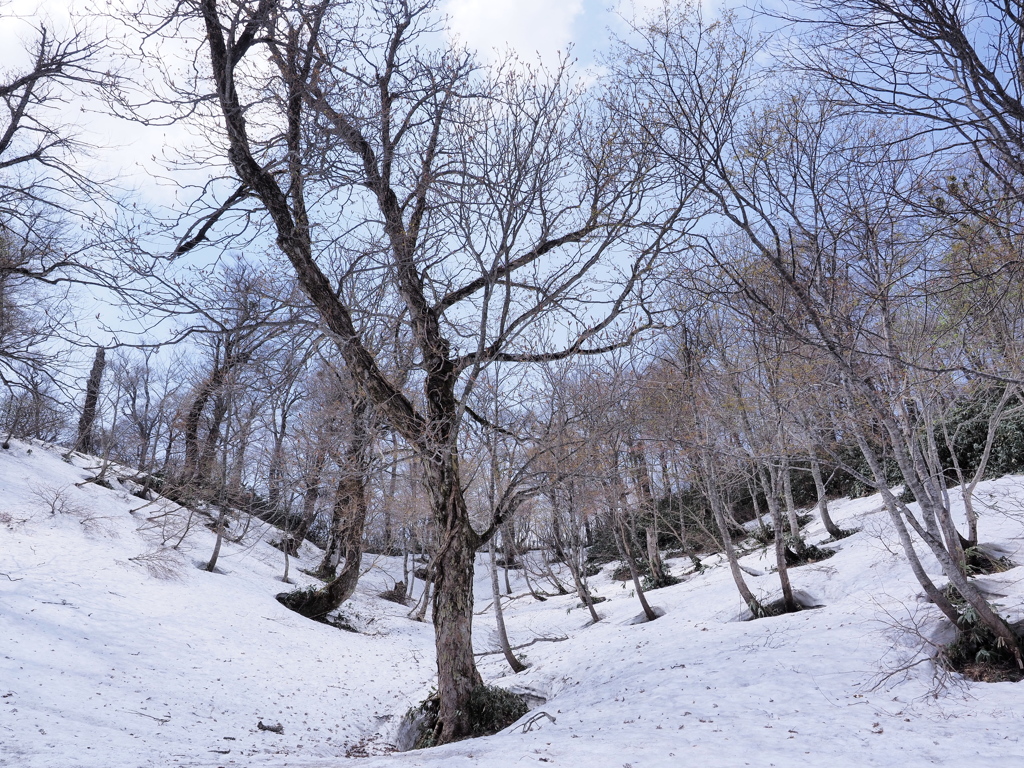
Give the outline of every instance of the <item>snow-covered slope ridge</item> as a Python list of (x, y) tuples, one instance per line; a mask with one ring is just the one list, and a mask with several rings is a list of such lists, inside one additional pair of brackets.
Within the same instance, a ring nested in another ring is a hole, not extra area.
[[(485, 679), (542, 696), (548, 701), (503, 734), (430, 750), (352, 760), (345, 755), (385, 752), (403, 711), (429, 689), (433, 672), (431, 627), (406, 619), (406, 609), (376, 598), (401, 565), (386, 558), (366, 557), (364, 580), (345, 612), (362, 631), (356, 634), (305, 620), (277, 604), (284, 557), (268, 544), (272, 533), (254, 524), (239, 543), (226, 543), (218, 574), (198, 569), (212, 551), (213, 535), (198, 515), (178, 551), (166, 548), (188, 515), (167, 502), (146, 503), (116, 481), (112, 490), (81, 481), (96, 474), (85, 459), (65, 464), (55, 452), (18, 442), (0, 454), (0, 765), (34, 768), (149, 766), (519, 766), (543, 763), (592, 768), (666, 766), (1024, 766), (1024, 709), (1020, 684), (942, 683), (920, 651), (944, 635), (937, 611), (922, 599), (876, 496), (833, 505), (837, 523), (863, 531), (834, 545), (839, 554), (819, 564), (792, 569), (792, 581), (822, 608), (754, 622), (735, 621), (743, 608), (726, 570), (709, 557), (706, 571), (648, 596), (665, 614), (653, 623), (635, 623), (641, 609), (629, 588), (603, 574), (594, 579), (604, 620), (593, 626), (573, 595), (534, 602), (517, 579), (505, 610), (514, 645), (545, 637), (522, 650), (531, 669), (513, 676), (496, 650), (485, 556), (478, 561), (476, 640)], [(1005, 478), (979, 487), (982, 538), (1024, 564), (1024, 478)], [(1024, 616), (1024, 567), (981, 579), (1004, 615)], [(778, 582), (762, 551), (743, 559), (753, 586), (769, 594)], [(309, 545), (290, 572), (299, 583), (318, 555)], [(808, 539), (819, 543), (826, 535), (812, 523)], [(280, 734), (258, 728), (259, 723), (284, 727)], [(670, 560), (678, 576), (689, 561)]]
[[(404, 614), (402, 607), (358, 596), (352, 610), (366, 617), (366, 633), (355, 634), (304, 619), (279, 605), (272, 597), (282, 590), (283, 554), (269, 545), (271, 533), (255, 524), (240, 544), (225, 542), (216, 574), (195, 567), (210, 558), (215, 535), (197, 518), (179, 551), (162, 547), (164, 535), (181, 530), (183, 511), (170, 503), (147, 504), (121, 488), (113, 491), (81, 480), (97, 473), (64, 463), (54, 453), (14, 442), (10, 451), (0, 453), (0, 512), (6, 521), (0, 532), (0, 638), (0, 765), (23, 766), (219, 765), (234, 758), (277, 755), (344, 756), (348, 746), (376, 733), (385, 718), (402, 709), (432, 678), (430, 626), (393, 617)], [(296, 581), (313, 582), (297, 570), (315, 564), (315, 557), (291, 565)], [(284, 725), (283, 735), (257, 729), (258, 722)], [(53, 495), (62, 496), (63, 512), (50, 513)]]

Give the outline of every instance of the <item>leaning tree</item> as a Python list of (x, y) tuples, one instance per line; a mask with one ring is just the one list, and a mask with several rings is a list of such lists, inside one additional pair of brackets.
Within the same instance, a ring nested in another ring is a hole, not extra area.
[[(1024, 668), (1021, 640), (968, 577), (963, 540), (957, 529), (936, 448), (935, 380), (972, 370), (961, 339), (937, 303), (935, 275), (944, 275), (945, 236), (921, 203), (947, 156), (920, 152), (919, 124), (852, 115), (833, 87), (815, 88), (811, 82), (779, 80), (757, 65), (761, 44), (728, 17), (711, 24), (686, 11), (668, 9), (638, 31), (639, 43), (620, 47), (617, 73), (631, 85), (621, 113), (657, 142), (665, 165), (701, 188), (720, 229), (705, 236), (701, 249), (722, 280), (733, 286), (760, 325), (796, 349), (813, 349), (835, 367), (843, 428), (855, 438), (869, 471), (843, 468), (880, 493), (914, 572), (929, 598), (961, 630), (977, 623)], [(918, 507), (891, 492), (878, 440), (891, 456)], [(936, 559), (954, 591), (943, 591), (925, 571), (912, 533)], [(979, 373), (1001, 379), (1001, 370), (986, 366)], [(960, 597), (970, 610), (958, 610), (950, 596)]]

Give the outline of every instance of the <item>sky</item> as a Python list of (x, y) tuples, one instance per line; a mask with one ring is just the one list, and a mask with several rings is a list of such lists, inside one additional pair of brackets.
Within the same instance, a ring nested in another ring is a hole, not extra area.
[(609, 0), (450, 0), (443, 7), (450, 17), (452, 29), (456, 37), (488, 58), (510, 47), (523, 58), (531, 58), (538, 55), (546, 62), (554, 61), (571, 46), (575, 55), (585, 64), (591, 62), (593, 50), (607, 41), (607, 27), (616, 23), (616, 16), (607, 6)]
[[(540, 60), (551, 65), (569, 50), (583, 67), (593, 64), (595, 51), (607, 45), (610, 28), (620, 27), (621, 21), (615, 8), (633, 7), (629, 0), (441, 0), (440, 11), (448, 16), (451, 38), (472, 48), (485, 60), (494, 61), (510, 50), (526, 61)], [(95, 158), (102, 167), (115, 169), (117, 175), (132, 184), (153, 187), (154, 158), (160, 155), (163, 146), (183, 137), (174, 135), (175, 129), (145, 130), (119, 122), (110, 121), (92, 111), (74, 117), (85, 137), (101, 148)], [(81, 13), (91, 2), (80, 0), (0, 0), (0, 50), (5, 51), (0, 72), (26, 65), (26, 43), (37, 38), (35, 27), (42, 22), (57, 32), (67, 29), (70, 13)], [(143, 196), (171, 204), (166, 194), (150, 188)], [(93, 18), (89, 23), (95, 33), (102, 23)]]
[[(539, 60), (551, 66), (569, 51), (583, 68), (595, 64), (595, 52), (607, 46), (610, 30), (623, 24), (615, 8), (632, 9), (632, 0), (441, 0), (440, 11), (447, 16), (451, 38), (476, 51), (483, 60), (495, 61), (510, 51), (526, 62)], [(145, 128), (105, 115), (102, 104), (69, 104), (64, 122), (74, 125), (76, 136), (95, 147), (90, 156), (82, 159), (94, 177), (116, 178), (126, 197), (146, 205), (178, 206), (180, 191), (158, 179), (166, 175), (161, 162), (168, 148), (188, 143), (187, 128), (182, 125)], [(28, 53), (43, 24), (59, 37), (68, 33), (72, 16), (87, 16), (92, 0), (0, 0), (0, 50), (6, 51), (0, 64), (0, 75), (29, 66)], [(98, 312), (113, 326), (121, 325), (111, 315), (113, 309), (97, 294), (98, 305), (81, 309), (88, 319)], [(95, 36), (103, 36), (105, 21), (95, 16), (82, 23)]]
[[(483, 61), (496, 61), (510, 51), (526, 62), (540, 61), (551, 66), (569, 52), (581, 68), (596, 65), (596, 54), (607, 47), (611, 35), (624, 30), (623, 18), (656, 4), (659, 0), (438, 0), (440, 13), (448, 17), (449, 37), (475, 51)], [(162, 174), (160, 160), (165, 147), (187, 142), (187, 135), (177, 126), (145, 129), (105, 116), (102, 107), (81, 109), (73, 105), (69, 111), (82, 139), (98, 147), (92, 158), (99, 174), (119, 177), (128, 188), (137, 187), (143, 199), (165, 205), (175, 205), (174, 194), (169, 188), (160, 189), (153, 178)], [(66, 34), (71, 24), (88, 30), (93, 37), (105, 36), (107, 24), (92, 9), (104, 9), (104, 0), (0, 0), (0, 50), (5, 51), (0, 64), (0, 74), (28, 66), (28, 51), (38, 36), (38, 28), (42, 23), (58, 36)]]

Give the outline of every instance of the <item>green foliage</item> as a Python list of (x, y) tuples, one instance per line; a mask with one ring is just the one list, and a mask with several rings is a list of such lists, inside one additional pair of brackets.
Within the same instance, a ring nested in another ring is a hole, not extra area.
[(275, 596), (280, 603), (294, 612), (311, 619), (320, 620), (333, 608), (328, 599), (323, 588), (311, 585), (306, 587), (293, 590), (289, 592), (280, 593)]
[[(802, 541), (800, 546), (787, 546), (786, 551), (787, 566), (793, 567), (820, 562), (829, 558), (836, 554), (836, 550), (811, 544), (803, 544)], [(791, 541), (790, 544), (796, 544)]]
[[(470, 723), (470, 734), (465, 738), (472, 738), (491, 735), (509, 726), (529, 711), (529, 707), (523, 697), (496, 686), (480, 685), (472, 689), (467, 707)], [(412, 749), (428, 748), (436, 745), (438, 732), (439, 696), (433, 691), (429, 697), (407, 713), (406, 718), (413, 721), (420, 719), (419, 734)]]
[[(707, 533), (717, 530), (710, 504), (699, 490), (692, 488), (685, 491), (667, 494), (658, 499), (656, 504), (661, 524), (659, 528), (659, 548), (668, 549), (684, 545), (688, 549), (696, 551), (717, 550), (720, 544)], [(684, 528), (684, 535), (680, 536), (680, 528)], [(663, 530), (667, 528), (674, 530)]]
[(860, 528), (845, 529), (841, 528), (837, 528), (838, 534), (821, 543), (833, 543), (853, 535), (861, 530)]
[(666, 570), (663, 574), (662, 578), (656, 580), (649, 574), (644, 576), (641, 580), (641, 587), (646, 591), (658, 589), (680, 583), (682, 580), (674, 576)]
[[(628, 562), (622, 562), (612, 571), (611, 578), (616, 581), (629, 581), (632, 577)], [(643, 578), (650, 578), (650, 573), (646, 561), (639, 560), (635, 560), (635, 565), (638, 572)]]
[(495, 686), (480, 685), (473, 689), (468, 706), (473, 737), (489, 735), (500, 731), (513, 723), (529, 711), (529, 707), (521, 696)]
[(785, 615), (788, 613), (804, 610), (804, 607), (797, 603), (793, 611), (788, 610), (783, 597), (769, 603), (755, 604), (748, 605), (752, 615), (749, 620), (754, 620)]
[(790, 481), (794, 502), (797, 507), (810, 507), (817, 503), (817, 492), (810, 469), (810, 462), (790, 459)]
[[(833, 477), (828, 486), (829, 496), (858, 498), (874, 494), (876, 490), (872, 486), (862, 482), (849, 472), (840, 469)], [(834, 448), (837, 465), (848, 467), (864, 477), (872, 477), (872, 472), (859, 447), (854, 443), (842, 443)], [(903, 478), (896, 461), (883, 450), (881, 445), (875, 445), (876, 449), (880, 455), (887, 483), (892, 486), (903, 482)], [(827, 474), (833, 470), (823, 464), (822, 471)]]
[(949, 584), (944, 592), (959, 614), (956, 639), (944, 648), (940, 660), (950, 669), (960, 673), (972, 680), (987, 682), (1018, 681), (1024, 678), (1024, 670), (1020, 669), (1014, 651), (1019, 649), (1010, 648), (987, 627), (979, 621), (977, 613), (953, 586)]
[(990, 555), (979, 547), (968, 547), (964, 552), (966, 561), (966, 571), (969, 576), (1006, 572), (1016, 565), (1007, 557), (997, 557)]
[(759, 525), (749, 532), (749, 536), (755, 541), (762, 546), (768, 546), (774, 542), (774, 529), (772, 525)]
[[(762, 546), (768, 546), (774, 543), (774, 526), (766, 520), (763, 525), (759, 525), (749, 531), (744, 531), (745, 534)], [(812, 514), (797, 514), (797, 520), (798, 526), (802, 528), (807, 525), (814, 519)], [(803, 546), (801, 541), (800, 546)]]
[[(954, 443), (955, 456), (964, 474), (969, 477), (977, 471), (983, 454), (988, 432), (989, 420), (993, 414), (1002, 394), (998, 388), (988, 388), (959, 404), (950, 414), (943, 427)], [(999, 477), (1006, 474), (1024, 473), (1024, 410), (1003, 417), (997, 429), (985, 474), (986, 478)], [(953, 466), (953, 454), (944, 440), (940, 438), (939, 453), (943, 468), (951, 478), (955, 477)], [(1007, 410), (1024, 405), (1019, 397), (1007, 404)]]
[(592, 531), (592, 539), (587, 550), (587, 562), (593, 565), (600, 566), (617, 560), (619, 556), (610, 524), (595, 525)]

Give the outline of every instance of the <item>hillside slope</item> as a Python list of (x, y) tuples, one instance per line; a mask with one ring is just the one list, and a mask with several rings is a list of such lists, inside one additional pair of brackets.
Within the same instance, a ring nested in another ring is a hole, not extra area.
[[(291, 614), (272, 598), (282, 588), (283, 556), (268, 544), (272, 532), (254, 524), (238, 544), (225, 544), (218, 574), (198, 569), (212, 551), (214, 536), (197, 516), (178, 552), (161, 545), (188, 520), (174, 505), (142, 502), (117, 482), (110, 490), (82, 480), (95, 474), (82, 459), (71, 465), (44, 448), (15, 442), (0, 458), (0, 765), (22, 768), (102, 766), (515, 766), (539, 763), (588, 766), (811, 766), (1024, 765), (1024, 714), (1019, 683), (979, 684), (938, 676), (923, 652), (945, 637), (937, 611), (922, 599), (876, 497), (835, 503), (836, 521), (863, 531), (838, 543), (834, 558), (792, 570), (793, 583), (820, 609), (751, 622), (739, 621), (742, 605), (726, 569), (711, 556), (708, 570), (648, 596), (664, 615), (653, 623), (637, 623), (641, 609), (629, 588), (603, 574), (595, 578), (603, 621), (593, 626), (573, 595), (533, 601), (520, 583), (505, 612), (514, 645), (546, 638), (522, 650), (531, 668), (513, 677), (496, 649), (484, 557), (478, 561), (476, 636), (482, 673), (489, 682), (529, 691), (547, 700), (517, 725), (493, 737), (417, 752), (387, 755), (403, 712), (429, 690), (434, 672), (431, 626), (407, 619), (406, 609), (375, 597), (401, 569), (398, 561), (368, 557), (358, 593), (344, 611), (360, 633), (347, 632)], [(982, 538), (1024, 563), (1024, 478), (1005, 478), (980, 487)], [(1024, 567), (981, 578), (1006, 616), (1024, 616)], [(762, 550), (744, 558), (751, 585), (768, 595), (778, 583)], [(300, 583), (318, 555), (308, 544), (290, 572)], [(810, 525), (811, 541), (825, 538), (817, 523)], [(282, 734), (259, 729), (259, 723), (283, 726)], [(672, 560), (677, 575), (689, 561)], [(355, 762), (345, 755), (378, 754)]]

